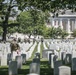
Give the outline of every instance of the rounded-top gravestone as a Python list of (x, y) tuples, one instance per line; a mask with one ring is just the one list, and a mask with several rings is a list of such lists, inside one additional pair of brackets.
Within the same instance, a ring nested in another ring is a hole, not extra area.
[(26, 75), (38, 75), (40, 74), (31, 73), (29, 74)]
[(71, 68), (67, 66), (60, 66), (59, 69), (59, 75), (71, 75)]

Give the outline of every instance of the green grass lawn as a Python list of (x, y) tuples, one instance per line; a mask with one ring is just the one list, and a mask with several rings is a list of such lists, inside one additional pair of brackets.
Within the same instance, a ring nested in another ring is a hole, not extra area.
[(8, 75), (8, 67), (6, 66), (2, 67), (4, 66), (0, 66), (0, 75)]
[(40, 65), (40, 75), (53, 75), (53, 69), (51, 69), (50, 65), (48, 63), (47, 59), (41, 59), (40, 62), (41, 60)]
[[(40, 66), (40, 75), (53, 75), (53, 71), (50, 67), (47, 60), (43, 59), (45, 60), (41, 59)], [(29, 69), (30, 63), (33, 61), (27, 61), (27, 63), (23, 65), (21, 69), (18, 70), (18, 75), (25, 75), (29, 74)], [(0, 67), (0, 75), (8, 75), (8, 66), (4, 66), (6, 67)]]

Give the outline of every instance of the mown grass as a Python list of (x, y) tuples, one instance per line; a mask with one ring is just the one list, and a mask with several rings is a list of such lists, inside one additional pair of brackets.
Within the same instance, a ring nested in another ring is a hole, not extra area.
[(0, 75), (8, 75), (8, 66), (0, 66)]
[(33, 59), (36, 52), (37, 52), (38, 42), (37, 45), (36, 45), (31, 57), (29, 60), (32, 60)]
[(53, 75), (53, 69), (51, 69), (50, 65), (49, 65), (47, 60), (45, 59), (41, 59), (40, 66), (40, 75)]

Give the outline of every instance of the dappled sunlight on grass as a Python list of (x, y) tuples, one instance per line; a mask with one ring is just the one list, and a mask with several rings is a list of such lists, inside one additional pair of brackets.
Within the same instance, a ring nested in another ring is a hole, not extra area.
[(46, 60), (42, 59), (41, 61), (40, 68), (40, 75), (53, 75), (53, 69), (51, 69), (50, 65), (49, 65), (47, 60), (45, 59)]
[(3, 66), (1, 67), (0, 65), (0, 75), (8, 75), (8, 67), (7, 66)]

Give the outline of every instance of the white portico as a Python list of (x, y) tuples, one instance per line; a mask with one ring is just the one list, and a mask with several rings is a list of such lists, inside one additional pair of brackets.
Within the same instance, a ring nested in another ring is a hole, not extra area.
[(61, 28), (62, 29), (69, 33), (70, 33), (74, 30), (76, 29), (76, 13), (72, 13), (70, 10), (70, 13), (66, 13), (66, 11), (64, 15), (61, 14), (57, 17), (51, 17), (50, 20), (51, 26), (56, 27), (56, 28), (60, 26)]

